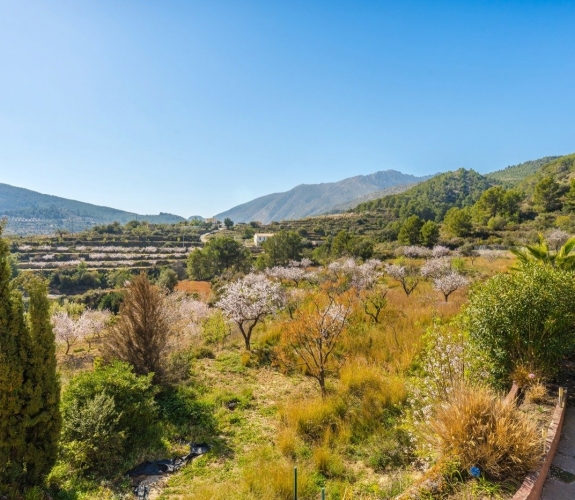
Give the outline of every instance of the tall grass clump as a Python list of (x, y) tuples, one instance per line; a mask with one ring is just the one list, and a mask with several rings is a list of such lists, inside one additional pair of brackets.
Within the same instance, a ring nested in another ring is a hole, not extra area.
[(534, 424), (511, 403), (505, 403), (498, 395), (488, 388), (458, 386), (452, 393), (448, 400), (437, 408), (429, 426), (433, 434), (433, 443), (440, 456), (458, 460), (463, 469), (467, 470), (474, 465), (488, 476), (497, 479), (519, 479), (526, 473), (534, 468), (540, 460), (542, 448), (541, 439)]
[(303, 401), (298, 401), (292, 404), (287, 405), (281, 409), (281, 413), (282, 421), (289, 427), (295, 430), (298, 436), (310, 443), (321, 443), (335, 435), (342, 429), (343, 421), (347, 408), (345, 401), (338, 395), (320, 399), (320, 398)]
[[(248, 464), (243, 471), (243, 487), (255, 497), (270, 500), (291, 500), (294, 495), (294, 473), (292, 464), (276, 455), (270, 446), (263, 446), (253, 450)], [(317, 492), (311, 477), (305, 468), (299, 467), (298, 472), (298, 493), (301, 498), (312, 498), (313, 494)]]

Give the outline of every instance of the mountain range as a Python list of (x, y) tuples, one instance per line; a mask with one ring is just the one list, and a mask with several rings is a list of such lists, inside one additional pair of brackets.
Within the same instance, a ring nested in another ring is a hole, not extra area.
[(216, 215), (217, 219), (222, 220), (227, 217), (236, 222), (258, 221), (264, 223), (291, 219), (295, 219), (349, 209), (357, 205), (371, 196), (379, 197), (404, 190), (413, 185), (428, 179), (433, 176), (416, 177), (393, 170), (386, 170), (367, 175), (361, 175), (347, 178), (337, 182), (314, 184), (301, 184), (286, 192), (275, 193), (260, 197)]
[[(429, 191), (445, 191), (444, 182), (459, 184), (459, 180), (453, 181), (452, 177), (437, 174), (429, 176), (418, 177), (393, 170), (386, 170), (367, 175), (354, 176), (337, 182), (314, 184), (301, 184), (286, 192), (269, 194), (232, 208), (215, 216), (220, 220), (229, 217), (235, 222), (259, 221), (265, 223), (347, 211), (351, 209), (361, 211), (394, 205), (396, 211), (405, 204), (412, 205), (412, 199), (423, 200)], [(61, 229), (77, 231), (99, 224), (115, 222), (125, 223), (131, 220), (146, 220), (152, 223), (178, 223), (186, 220), (182, 217), (167, 213), (155, 215), (144, 215), (44, 194), (22, 188), (0, 183), (0, 219), (7, 218), (6, 232), (14, 234), (49, 234)], [(516, 185), (526, 191), (532, 190), (531, 181), (549, 170), (554, 177), (567, 170), (566, 161), (572, 156), (564, 157), (549, 156), (538, 160), (529, 161), (481, 176), (466, 174), (462, 171), (456, 175), (467, 176), (472, 175), (473, 191), (465, 195), (470, 199), (493, 183), (500, 183), (510, 186)], [(446, 206), (457, 193), (458, 188), (454, 188), (449, 200), (445, 200)], [(196, 215), (187, 219), (203, 219)]]
[(155, 223), (173, 223), (184, 221), (183, 217), (162, 212), (158, 215), (143, 215), (54, 196), (39, 193), (31, 190), (0, 183), (0, 219), (7, 218), (6, 232), (16, 234), (47, 234), (59, 229), (74, 230), (80, 230), (98, 224), (110, 223), (116, 221), (123, 223), (133, 220), (145, 220)]

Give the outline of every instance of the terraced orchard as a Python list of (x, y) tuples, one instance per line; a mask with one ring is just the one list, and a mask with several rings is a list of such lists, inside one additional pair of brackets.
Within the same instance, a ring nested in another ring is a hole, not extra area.
[(92, 291), (97, 295), (102, 295), (105, 291), (120, 287), (128, 276), (143, 271), (156, 280), (164, 268), (176, 274), (178, 279), (185, 279), (186, 258), (193, 249), (201, 245), (200, 236), (211, 230), (211, 226), (203, 223), (196, 224), (184, 223), (176, 225), (160, 224), (147, 224), (134, 221), (125, 225), (113, 224), (96, 227), (89, 231), (73, 234), (61, 232), (53, 237), (14, 237), (11, 241), (11, 254), (14, 271), (30, 271), (43, 276), (48, 279), (52, 296), (77, 296)]

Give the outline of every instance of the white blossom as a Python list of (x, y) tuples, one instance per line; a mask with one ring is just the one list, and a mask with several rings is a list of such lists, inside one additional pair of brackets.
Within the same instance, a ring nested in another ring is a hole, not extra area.
[(300, 267), (296, 267), (290, 266), (286, 267), (282, 266), (276, 266), (265, 271), (268, 276), (280, 280), (293, 281), (296, 286), (297, 286), (299, 282), (303, 280), (307, 274), (305, 269)]
[(415, 245), (407, 246), (401, 247), (401, 251), (403, 255), (409, 258), (427, 258), (432, 255), (432, 251), (426, 247)]
[(51, 317), (54, 330), (56, 342), (65, 343), (67, 347), (66, 354), (68, 354), (70, 348), (77, 340), (79, 336), (79, 333), (76, 327), (76, 322), (69, 316), (67, 312), (62, 311), (58, 311)]
[(485, 249), (480, 249), (476, 251), (480, 257), (482, 257), (490, 262), (493, 262), (498, 259), (503, 258), (506, 254), (506, 252), (501, 250)]
[(81, 315), (75, 323), (75, 328), (77, 329), (78, 335), (88, 342), (90, 344), (94, 339), (99, 338), (101, 333), (107, 326), (110, 320), (112, 314), (107, 310), (94, 310), (86, 309)]
[(469, 280), (455, 271), (448, 272), (449, 273), (434, 279), (434, 289), (441, 292), (444, 295), (446, 303), (447, 302), (449, 295), (458, 289), (463, 288), (469, 284)]
[(242, 278), (225, 286), (221, 298), (216, 305), (223, 311), (226, 316), (237, 324), (244, 338), (247, 350), (249, 350), (251, 334), (256, 324), (267, 315), (275, 312), (285, 304), (285, 298), (279, 283), (270, 282), (265, 276), (260, 274), (251, 273)]
[(439, 258), (448, 256), (450, 253), (450, 249), (444, 246), (438, 245), (437, 245), (433, 247), (432, 252), (432, 257), (435, 258)]
[(421, 275), (427, 278), (438, 278), (444, 275), (449, 273), (451, 270), (451, 261), (444, 257), (442, 258), (437, 258), (431, 259), (424, 264), (421, 269)]

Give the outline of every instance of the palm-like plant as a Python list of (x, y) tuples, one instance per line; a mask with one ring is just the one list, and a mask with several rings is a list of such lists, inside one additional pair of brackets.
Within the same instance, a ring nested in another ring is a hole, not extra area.
[(556, 252), (551, 251), (547, 242), (541, 233), (539, 236), (539, 240), (537, 244), (533, 245), (527, 245), (521, 249), (515, 248), (509, 250), (517, 257), (519, 266), (514, 268), (520, 270), (522, 265), (530, 263), (538, 263), (552, 266), (561, 269), (569, 271), (575, 271), (575, 241), (575, 237), (569, 238), (565, 244)]

